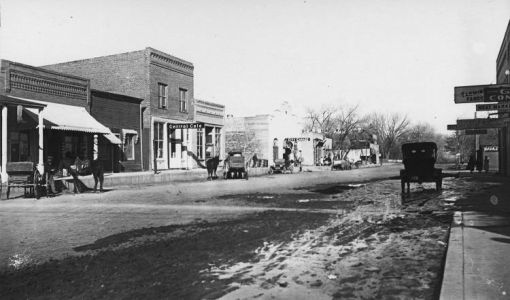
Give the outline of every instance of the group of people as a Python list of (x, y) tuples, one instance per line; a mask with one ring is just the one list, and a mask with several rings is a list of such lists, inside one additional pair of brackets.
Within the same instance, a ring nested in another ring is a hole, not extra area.
[(77, 166), (81, 164), (82, 160), (77, 155), (75, 159), (69, 151), (59, 160), (58, 165), (52, 156), (48, 156), (45, 165), (45, 171), (47, 176), (48, 184), (50, 189), (47, 193), (53, 194), (57, 193), (57, 189), (55, 185), (55, 176), (59, 175), (64, 177), (68, 175), (72, 176), (74, 183), (74, 193), (80, 193), (79, 183), (78, 176), (78, 171)]
[(470, 154), (469, 160), (467, 166), (467, 170), (470, 170), (471, 174), (473, 172), (476, 167), (477, 172), (482, 172), (483, 169), (486, 172), (490, 171), (489, 170), (489, 159), (487, 155), (482, 161), (482, 151), (478, 150), (476, 157), (474, 153)]

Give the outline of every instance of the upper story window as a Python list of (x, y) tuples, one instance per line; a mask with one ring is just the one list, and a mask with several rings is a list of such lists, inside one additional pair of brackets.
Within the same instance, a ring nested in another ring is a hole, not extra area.
[(187, 90), (181, 88), (180, 90), (179, 88), (179, 96), (180, 112), (187, 112)]
[(158, 108), (162, 109), (166, 109), (167, 107), (168, 91), (168, 87), (166, 84), (158, 83)]

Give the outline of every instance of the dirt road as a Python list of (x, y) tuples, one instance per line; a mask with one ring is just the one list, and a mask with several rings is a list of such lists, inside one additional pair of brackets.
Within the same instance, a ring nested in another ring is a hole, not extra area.
[(435, 192), (432, 185), (414, 186), (412, 195), (402, 199), (397, 180), (369, 181), (395, 175), (399, 166), (358, 170), (351, 172), (327, 172), (254, 178), (249, 181), (223, 181), (148, 187), (141, 189), (111, 191), (101, 195), (84, 195), (45, 199), (36, 203), (24, 198), (1, 204), (1, 232), (10, 243), (1, 242), (2, 253), (8, 250), (0, 280), (4, 284), (0, 291), (0, 296), (18, 298), (51, 296), (58, 298), (143, 298), (198, 299), (223, 297), (227, 299), (277, 298), (282, 299), (383, 298), (433, 298), (440, 284), (448, 231), (451, 220), (451, 204), (467, 190), (462, 180), (447, 179), (442, 192)]

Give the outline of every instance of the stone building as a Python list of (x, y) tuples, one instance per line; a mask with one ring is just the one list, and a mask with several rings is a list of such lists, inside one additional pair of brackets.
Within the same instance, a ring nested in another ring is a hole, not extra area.
[(239, 117), (227, 116), (225, 124), (225, 144), (226, 152), (234, 150), (242, 150), (246, 158), (251, 159), (255, 153), (258, 159), (267, 160), (269, 165), (274, 164), (274, 160), (283, 158), (284, 148), (289, 147), (294, 152), (301, 150), (304, 160), (303, 164), (308, 165), (316, 165), (331, 147), (331, 141), (325, 138), (323, 134), (317, 133), (304, 133), (302, 119), (292, 113), (291, 107), (287, 103), (283, 103), (279, 109), (275, 110), (272, 114), (268, 114), (245, 117)]

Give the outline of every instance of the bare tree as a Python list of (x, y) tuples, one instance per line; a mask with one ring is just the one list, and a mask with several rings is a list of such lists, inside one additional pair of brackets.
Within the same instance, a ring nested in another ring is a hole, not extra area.
[(308, 108), (305, 117), (305, 130), (312, 131), (319, 131), (325, 134), (325, 136), (333, 140), (333, 149), (338, 149), (349, 150), (350, 144), (350, 140), (360, 126), (363, 122), (363, 118), (360, 117), (358, 113), (358, 105), (352, 106), (337, 106), (329, 104), (318, 109)]
[(319, 131), (326, 134), (330, 134), (336, 129), (335, 122), (336, 114), (339, 108), (332, 105), (326, 105), (319, 109), (307, 108), (305, 116), (305, 130), (308, 131), (317, 132)]
[(402, 115), (398, 113), (385, 114), (373, 113), (367, 117), (368, 128), (377, 135), (380, 146), (380, 151), (383, 157), (387, 158), (395, 156), (399, 153), (398, 146), (400, 141), (408, 129), (410, 122), (406, 115)]
[(412, 125), (406, 133), (405, 138), (406, 142), (418, 142), (433, 141), (437, 143), (441, 138), (434, 128), (428, 123), (424, 123), (423, 122), (416, 124)]

